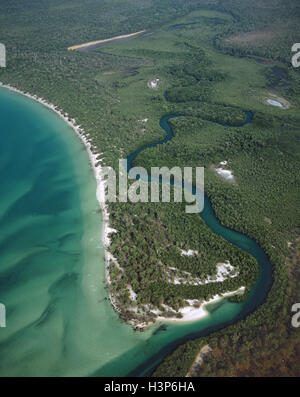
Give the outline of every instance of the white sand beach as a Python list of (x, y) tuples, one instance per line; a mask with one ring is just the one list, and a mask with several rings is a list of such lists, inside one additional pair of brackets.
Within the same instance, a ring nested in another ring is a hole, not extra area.
[(233, 296), (237, 294), (245, 291), (245, 287), (243, 286), (238, 289), (238, 290), (225, 293), (221, 295), (216, 295), (208, 301), (202, 301), (202, 302), (198, 309), (193, 306), (199, 302), (196, 300), (187, 300), (189, 305), (179, 310), (183, 317), (181, 318), (175, 318), (177, 317), (172, 318), (158, 317), (157, 320), (165, 322), (186, 322), (195, 321), (200, 319), (210, 314), (205, 308), (206, 305), (211, 303), (216, 302), (226, 297)]
[[(92, 148), (91, 140), (87, 137), (90, 135), (86, 133), (81, 126), (77, 124), (75, 119), (70, 119), (67, 113), (42, 98), (22, 91), (9, 85), (6, 85), (0, 82), (0, 87), (6, 88), (10, 90), (25, 96), (42, 104), (57, 114), (73, 129), (84, 145), (88, 153), (90, 161), (97, 183), (96, 197), (102, 210), (103, 217), (102, 240), (105, 252), (106, 268), (106, 280), (108, 284), (110, 284), (109, 265), (111, 261), (115, 263), (119, 266), (115, 258), (107, 251), (110, 244), (109, 234), (116, 232), (117, 231), (109, 226), (109, 214), (105, 199), (105, 191), (106, 183), (103, 177), (101, 163), (102, 162), (101, 155), (103, 153), (95, 153)], [(196, 308), (192, 305), (199, 303), (197, 300), (192, 300), (188, 301), (189, 305), (179, 310), (179, 311), (183, 316), (180, 320), (176, 317), (172, 318), (157, 317), (157, 321), (174, 321), (178, 322), (195, 321), (208, 315), (208, 313), (205, 309), (205, 305), (221, 299), (224, 297), (234, 295), (240, 291), (245, 289), (245, 287), (241, 287), (238, 291), (224, 293), (222, 296), (216, 295), (211, 300), (202, 302), (199, 308)], [(120, 311), (113, 296), (110, 295), (109, 298), (114, 309), (120, 314)], [(190, 250), (186, 252), (182, 252), (183, 255), (191, 255), (196, 253)]]
[(116, 231), (110, 227), (109, 222), (109, 215), (106, 203), (105, 202), (105, 187), (106, 183), (102, 175), (102, 168), (100, 164), (101, 162), (101, 153), (95, 153), (92, 149), (92, 144), (84, 130), (77, 124), (75, 119), (70, 119), (67, 113), (43, 99), (29, 93), (24, 92), (16, 88), (9, 85), (6, 85), (0, 82), (0, 86), (25, 96), (42, 104), (57, 114), (70, 126), (81, 140), (87, 150), (92, 168), (94, 173), (97, 184), (96, 196), (102, 211), (103, 217), (102, 240), (105, 251), (106, 264), (109, 265), (109, 260), (114, 259), (107, 249), (110, 244), (109, 234)]

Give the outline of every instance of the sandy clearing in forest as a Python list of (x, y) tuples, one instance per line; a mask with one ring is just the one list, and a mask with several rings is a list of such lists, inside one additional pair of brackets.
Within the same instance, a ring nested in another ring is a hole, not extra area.
[(201, 366), (202, 364), (203, 366), (203, 361), (204, 357), (212, 351), (212, 348), (207, 344), (201, 348), (194, 361), (186, 375), (186, 377), (193, 377), (193, 373), (196, 368)]
[(211, 165), (211, 169), (219, 176), (223, 179), (229, 182), (236, 183), (235, 177), (234, 176), (232, 170), (231, 170), (227, 168), (223, 168), (228, 166), (228, 161), (221, 161), (218, 166), (216, 166), (213, 164)]
[(277, 95), (272, 93), (268, 93), (268, 96), (270, 97), (265, 97), (264, 100), (266, 104), (277, 107), (283, 109), (287, 109), (291, 107), (291, 103), (285, 99)]
[(125, 35), (122, 35), (106, 39), (102, 40), (98, 40), (85, 43), (68, 47), (68, 50), (75, 50), (91, 46), (92, 45), (104, 44), (106, 43), (113, 42), (119, 40), (127, 39), (128, 38), (132, 38), (146, 32), (146, 30), (143, 30), (141, 31)]
[[(193, 300), (186, 299), (189, 305), (182, 308), (178, 311), (182, 316), (181, 318), (173, 317), (168, 317), (158, 316), (156, 320), (158, 321), (162, 321), (166, 323), (171, 322), (179, 323), (195, 321), (199, 320), (209, 315), (209, 313), (206, 309), (205, 306), (208, 304), (214, 303), (223, 299), (240, 294), (244, 293), (246, 287), (242, 286), (234, 291), (230, 291), (223, 293), (219, 295), (217, 294), (207, 301), (204, 300), (200, 302), (197, 299)], [(200, 303), (200, 305), (197, 309), (194, 305)]]

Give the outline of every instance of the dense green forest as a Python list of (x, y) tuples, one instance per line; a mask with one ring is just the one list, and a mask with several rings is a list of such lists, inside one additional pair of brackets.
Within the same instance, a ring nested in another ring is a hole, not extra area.
[[(8, 3), (1, 0), (0, 41), (6, 44), (8, 63), (6, 69), (0, 69), (0, 81), (44, 98), (61, 108), (90, 134), (96, 152), (101, 152), (104, 164), (117, 168), (118, 161), (143, 145), (158, 141), (164, 137), (164, 132), (159, 126), (159, 120), (164, 114), (175, 113), (181, 116), (171, 121), (175, 137), (167, 144), (147, 150), (137, 157), (135, 164), (147, 168), (154, 166), (205, 166), (205, 190), (221, 223), (254, 238), (269, 256), (274, 270), (274, 282), (266, 302), (243, 321), (200, 340), (193, 340), (175, 350), (156, 371), (157, 376), (184, 376), (204, 342), (213, 348), (199, 371), (198, 376), (270, 374), (280, 367), (280, 374), (294, 374), (299, 365), (299, 332), (290, 326), (290, 305), (299, 300), (299, 273), (297, 269), (299, 212), (300, 96), (300, 70), (290, 67), (291, 45), (299, 40), (300, 30), (298, 25), (300, 8), (296, 0), (283, 1), (201, 0), (111, 0), (107, 1), (85, 0), (33, 0), (29, 8), (26, 1), (12, 0)], [(185, 304), (186, 299), (206, 300), (218, 293), (235, 290), (242, 285), (247, 287), (243, 300), (257, 277), (257, 263), (252, 257), (212, 233), (198, 215), (185, 215), (184, 204), (111, 203), (109, 207), (111, 226), (118, 231), (112, 234), (110, 250), (120, 265), (110, 265), (110, 292), (115, 296), (124, 318), (151, 321), (155, 316), (149, 310), (157, 308), (168, 317)], [(222, 282), (196, 286), (169, 284), (167, 269), (173, 267), (202, 279), (216, 272), (216, 263), (228, 261), (239, 271), (239, 276)], [(143, 30), (153, 33), (133, 40), (111, 44), (90, 53), (67, 51), (67, 46)], [(225, 159), (237, 182), (229, 183), (216, 174), (215, 167)], [(290, 103), (287, 109), (279, 109), (265, 103), (271, 94)], [(253, 122), (246, 126), (239, 127), (250, 109), (254, 114)], [(156, 90), (149, 89), (147, 82), (159, 76), (159, 84)], [(198, 255), (184, 257), (179, 252), (190, 249), (198, 251)], [(130, 287), (136, 295), (136, 301), (131, 299)], [(280, 354), (285, 356), (285, 365), (280, 361)], [(279, 352), (272, 359), (268, 352)], [(147, 124), (140, 123), (147, 117)], [(224, 124), (234, 125), (228, 129)]]
[[(263, 315), (267, 315), (264, 323), (255, 322), (251, 317), (245, 322), (240, 322), (224, 330), (203, 338), (190, 341), (176, 349), (172, 354), (168, 356), (152, 376), (185, 376), (192, 364), (196, 355), (204, 344), (208, 343), (213, 351), (205, 357), (203, 366), (194, 367), (193, 376), (260, 376), (271, 377), (299, 376), (299, 354), (300, 348), (299, 331), (290, 325), (291, 318), (290, 309), (294, 302), (299, 301), (299, 292), (300, 274), (299, 267), (300, 247), (299, 238), (294, 243), (286, 262), (288, 274), (288, 283), (284, 308), (278, 311), (278, 317), (274, 316), (274, 313), (265, 311)], [(272, 301), (266, 303), (272, 305)]]

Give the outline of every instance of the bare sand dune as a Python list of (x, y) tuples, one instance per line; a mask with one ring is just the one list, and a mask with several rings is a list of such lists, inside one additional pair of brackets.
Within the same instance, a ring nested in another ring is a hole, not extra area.
[(143, 30), (141, 31), (125, 35), (117, 36), (115, 37), (102, 40), (98, 40), (85, 43), (68, 47), (68, 50), (74, 50), (81, 49), (87, 47), (96, 45), (100, 45), (116, 41), (125, 39), (132, 38), (146, 32), (146, 30)]

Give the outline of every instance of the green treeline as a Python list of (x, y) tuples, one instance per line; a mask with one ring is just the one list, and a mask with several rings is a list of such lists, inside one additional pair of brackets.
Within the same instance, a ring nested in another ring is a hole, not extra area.
[[(173, 353), (157, 370), (158, 375), (184, 376), (204, 341), (213, 347), (213, 354), (208, 356), (200, 375), (229, 375), (237, 372), (233, 363), (249, 363), (249, 374), (254, 373), (258, 362), (262, 361), (267, 350), (274, 352), (288, 344), (291, 351), (298, 346), (291, 338), (290, 319), (290, 304), (299, 300), (296, 270), (285, 267), (286, 258), (290, 252), (287, 243), (299, 237), (299, 150), (300, 121), (298, 109), (300, 102), (300, 71), (290, 68), (291, 45), (299, 39), (299, 5), (297, 0), (260, 1), (224, 0), (220, 3), (213, 0), (171, 0), (151, 1), (105, 0), (101, 1), (33, 0), (30, 7), (24, 2), (12, 0), (1, 7), (1, 42), (5, 43), (9, 54), (7, 68), (0, 70), (0, 80), (46, 99), (65, 111), (82, 126), (93, 142), (93, 150), (101, 155), (102, 163), (117, 169), (118, 161), (140, 147), (163, 139), (165, 133), (158, 125), (163, 114), (176, 113), (182, 116), (170, 121), (175, 137), (168, 143), (146, 151), (136, 158), (135, 164), (147, 168), (154, 166), (205, 166), (205, 190), (221, 223), (256, 240), (269, 257), (274, 269), (272, 288), (265, 303), (244, 320), (204, 339), (188, 342)], [(112, 234), (110, 250), (120, 265), (110, 264), (111, 292), (118, 297), (118, 304), (127, 318), (145, 318), (144, 306), (160, 308), (166, 316), (170, 315), (163, 304), (177, 310), (190, 298), (206, 299), (213, 295), (245, 285), (247, 289), (244, 299), (257, 276), (257, 263), (246, 253), (234, 247), (210, 231), (199, 216), (185, 214), (184, 204), (110, 203), (109, 208), (111, 226), (118, 231)], [(216, 263), (228, 261), (239, 271), (239, 276), (225, 282), (198, 286), (169, 284), (168, 268), (172, 267), (200, 278), (215, 275)], [(65, 49), (71, 45), (143, 30), (153, 31), (154, 35), (117, 44), (112, 54), (103, 52), (87, 53), (70, 52)], [(271, 89), (292, 103), (291, 109), (281, 111), (264, 105), (263, 98)], [(196, 25), (169, 30), (169, 26), (188, 22), (190, 12), (205, 12), (224, 12), (222, 22), (200, 15)], [(226, 167), (232, 171), (237, 183), (229, 183), (216, 174), (215, 169), (224, 159), (228, 162)], [(245, 32), (271, 31), (261, 42), (250, 41), (242, 42), (235, 38)], [(237, 85), (232, 69), (239, 71), (237, 60), (250, 65), (248, 71), (260, 67), (254, 75), (244, 74)], [(253, 122), (243, 127), (227, 127), (219, 124), (241, 125), (245, 119), (245, 111), (254, 110)], [(158, 90), (150, 90), (146, 84), (156, 77), (160, 78)], [(181, 250), (198, 250), (198, 255), (187, 257), (181, 255)], [(131, 299), (129, 286), (137, 295), (136, 302)], [(258, 57), (260, 62), (272, 61), (270, 66), (253, 61)], [(241, 92), (236, 88), (239, 84), (248, 88)], [(244, 105), (251, 96), (251, 107)], [(220, 96), (223, 86), (229, 91)]]

